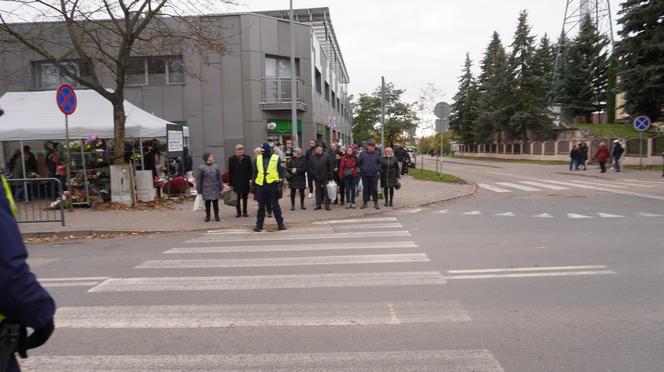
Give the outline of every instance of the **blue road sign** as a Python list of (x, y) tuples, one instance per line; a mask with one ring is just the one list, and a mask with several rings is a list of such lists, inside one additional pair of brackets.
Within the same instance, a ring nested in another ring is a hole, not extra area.
[(76, 109), (77, 105), (77, 100), (74, 89), (68, 84), (62, 84), (58, 89), (56, 95), (56, 101), (59, 108), (64, 115), (70, 115), (74, 113)]
[(641, 132), (645, 131), (649, 129), (652, 123), (650, 118), (646, 116), (638, 116), (634, 121), (633, 125), (636, 130)]

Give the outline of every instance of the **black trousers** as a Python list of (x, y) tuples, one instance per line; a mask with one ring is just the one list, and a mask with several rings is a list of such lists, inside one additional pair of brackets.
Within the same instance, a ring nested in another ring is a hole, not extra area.
[(362, 176), (363, 192), (363, 203), (367, 203), (371, 196), (376, 204), (378, 201), (378, 176)]
[(328, 207), (330, 204), (330, 200), (328, 196), (326, 186), (329, 180), (314, 180), (316, 200), (316, 206), (321, 206), (321, 203)]
[(390, 203), (393, 201), (395, 188), (393, 187), (385, 187), (383, 188), (385, 201), (386, 203)]
[(295, 203), (296, 193), (299, 189), (301, 203), (305, 203), (304, 202), (305, 197), (304, 188), (297, 189), (293, 188), (291, 189), (290, 190), (290, 194), (291, 204), (294, 205)]
[(263, 228), (267, 206), (271, 206), (276, 221), (279, 226), (283, 225), (283, 219), (278, 199), (278, 187), (282, 187), (278, 183), (268, 184), (261, 186), (256, 185), (256, 199), (258, 202), (258, 209), (256, 227)]
[(205, 200), (205, 212), (207, 217), (210, 217), (211, 208), (211, 204), (213, 206), (215, 217), (219, 217), (219, 202), (218, 198), (213, 200)]
[[(247, 212), (248, 194), (249, 193), (246, 193), (242, 194), (238, 193), (238, 197), (236, 205), (236, 210), (239, 215), (242, 212), (246, 213)], [(241, 204), (242, 201), (242, 206)]]

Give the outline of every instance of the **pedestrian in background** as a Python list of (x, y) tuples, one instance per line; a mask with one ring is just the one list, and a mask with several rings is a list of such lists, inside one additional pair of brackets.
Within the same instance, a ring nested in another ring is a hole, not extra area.
[(606, 162), (610, 156), (606, 143), (602, 142), (599, 144), (599, 148), (597, 152), (594, 157), (598, 162), (600, 166), (601, 173), (606, 173)]
[(202, 158), (203, 162), (199, 167), (195, 178), (196, 180), (197, 190), (198, 194), (201, 194), (205, 202), (205, 214), (206, 212), (205, 222), (209, 222), (211, 213), (211, 205), (214, 210), (215, 221), (220, 221), (219, 210), (219, 205), (218, 201), (221, 196), (222, 184), (222, 176), (218, 166), (214, 163), (215, 159), (213, 154), (205, 153)]
[(577, 168), (579, 168), (583, 167), (583, 170), (586, 171), (587, 169), (586, 162), (587, 164), (589, 150), (588, 145), (584, 142), (582, 142), (579, 146), (579, 160)]
[(272, 147), (267, 143), (262, 144), (263, 153), (257, 156), (253, 168), (253, 176), (256, 198), (258, 202), (258, 209), (256, 225), (254, 231), (259, 232), (263, 229), (267, 204), (271, 206), (278, 226), (278, 230), (286, 230), (279, 203), (279, 188), (282, 187), (282, 182), (284, 171), (279, 155), (272, 153)]
[(327, 183), (333, 179), (333, 170), (334, 164), (332, 159), (328, 153), (324, 152), (323, 144), (317, 144), (314, 153), (310, 158), (308, 164), (308, 174), (313, 178), (315, 191), (316, 203), (314, 210), (320, 210), (322, 205), (324, 204), (326, 210), (330, 211), (330, 200), (327, 194)]
[(346, 203), (346, 209), (352, 208), (355, 209), (356, 189), (359, 176), (358, 160), (356, 156), (354, 147), (350, 146), (347, 149), (345, 154), (340, 161), (339, 170), (339, 176), (344, 184), (345, 197)]
[(401, 143), (397, 149), (395, 150), (394, 155), (401, 164), (401, 175), (406, 175), (408, 172), (410, 160), (410, 156), (408, 152), (405, 147), (405, 143)]
[(345, 201), (345, 185), (342, 179), (341, 174), (339, 170), (342, 157), (344, 156), (346, 151), (346, 147), (340, 146), (335, 154), (334, 167), (334, 182), (337, 184), (338, 190), (336, 197), (333, 204), (339, 204), (344, 205)]
[(380, 168), (381, 185), (383, 188), (385, 201), (384, 206), (393, 206), (394, 191), (400, 176), (399, 162), (393, 154), (393, 149), (390, 147), (386, 147), (384, 151), (385, 156), (381, 159)]
[(374, 209), (380, 209), (378, 202), (378, 179), (380, 167), (380, 154), (376, 151), (376, 147), (373, 140), (369, 140), (367, 143), (367, 150), (362, 152), (359, 158), (358, 165), (360, 169), (360, 175), (362, 179), (363, 191), (363, 203), (360, 209), (365, 209), (370, 198), (374, 199)]
[[(309, 160), (314, 153), (315, 151), (316, 144), (316, 140), (313, 139), (309, 140), (309, 146), (311, 146), (307, 150), (305, 154), (305, 161), (308, 163)], [(307, 174), (307, 178), (308, 186), (309, 191), (308, 198), (313, 198), (314, 188), (313, 177), (312, 179), (311, 175)]]
[(250, 184), (253, 172), (252, 163), (252, 159), (244, 153), (245, 151), (244, 145), (240, 144), (235, 146), (235, 154), (229, 158), (228, 164), (229, 182), (233, 190), (238, 195), (236, 207), (236, 219), (242, 216), (249, 217), (247, 209), (248, 195), (250, 191)]
[(293, 157), (287, 162), (286, 167), (287, 180), (289, 185), (290, 190), (291, 210), (295, 210), (295, 201), (297, 190), (300, 194), (300, 206), (302, 210), (306, 210), (305, 203), (304, 205), (306, 182), (306, 174), (307, 166), (306, 161), (302, 154), (302, 150), (296, 147), (293, 151)]
[(569, 169), (570, 171), (574, 170), (578, 170), (579, 158), (579, 150), (578, 145), (575, 144), (570, 151), (570, 155), (569, 153), (570, 159)]
[(618, 139), (614, 140), (614, 144), (612, 153), (613, 161), (613, 167), (616, 172), (620, 172), (621, 168), (620, 159), (623, 153), (624, 153), (624, 149), (622, 145)]

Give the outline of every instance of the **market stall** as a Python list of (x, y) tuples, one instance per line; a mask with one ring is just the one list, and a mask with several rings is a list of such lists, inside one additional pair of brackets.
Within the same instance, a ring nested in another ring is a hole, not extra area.
[[(107, 200), (110, 196), (110, 166), (114, 134), (113, 111), (112, 104), (96, 92), (91, 90), (78, 90), (76, 93), (78, 101), (76, 112), (69, 116), (70, 157), (72, 189), (69, 193), (72, 203), (89, 204), (93, 198)], [(0, 119), (0, 140), (4, 145), (4, 149), (14, 152), (13, 157), (21, 161), (21, 178), (28, 178), (30, 167), (25, 165), (26, 149), (30, 152), (30, 148), (25, 144), (44, 144), (44, 150), (36, 150), (45, 156), (47, 161), (55, 159), (60, 165), (53, 167), (52, 177), (64, 177), (63, 171), (60, 167), (66, 157), (66, 149), (64, 145), (65, 131), (64, 118), (55, 101), (55, 91), (37, 91), (35, 92), (8, 92), (0, 97), (0, 105), (6, 113)], [(128, 153), (127, 158), (134, 161), (145, 170), (143, 144), (147, 141), (153, 142), (157, 139), (166, 137), (166, 126), (171, 123), (141, 109), (126, 100), (124, 104), (126, 114), (125, 135), (128, 147), (133, 153)], [(5, 159), (10, 158), (5, 150)]]

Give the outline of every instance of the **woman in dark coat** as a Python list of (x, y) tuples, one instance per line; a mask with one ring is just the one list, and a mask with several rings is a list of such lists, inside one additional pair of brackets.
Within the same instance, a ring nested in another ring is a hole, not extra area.
[(296, 147), (293, 151), (293, 158), (286, 163), (288, 183), (291, 191), (290, 195), (291, 203), (291, 210), (295, 210), (295, 199), (297, 190), (299, 190), (300, 195), (301, 209), (305, 210), (306, 208), (304, 203), (305, 195), (304, 189), (306, 188), (306, 178), (305, 176), (307, 169), (306, 159), (302, 155), (302, 150)]
[(204, 163), (199, 166), (196, 176), (197, 192), (202, 196), (205, 201), (206, 222), (210, 222), (210, 207), (213, 206), (215, 215), (215, 220), (220, 222), (219, 211), (219, 206), (218, 201), (221, 196), (222, 182), (221, 173), (218, 167), (214, 162), (214, 155), (206, 152), (203, 156)]
[(399, 161), (393, 155), (393, 151), (391, 147), (387, 147), (384, 151), (385, 157), (380, 159), (380, 173), (381, 185), (384, 191), (385, 206), (393, 206), (393, 200), (395, 187), (400, 177)]
[(252, 175), (252, 160), (249, 156), (244, 154), (244, 146), (240, 144), (235, 146), (235, 155), (230, 157), (228, 163), (228, 169), (230, 184), (233, 189), (238, 195), (236, 207), (236, 217), (249, 217), (247, 210), (248, 195), (250, 191), (250, 183)]

